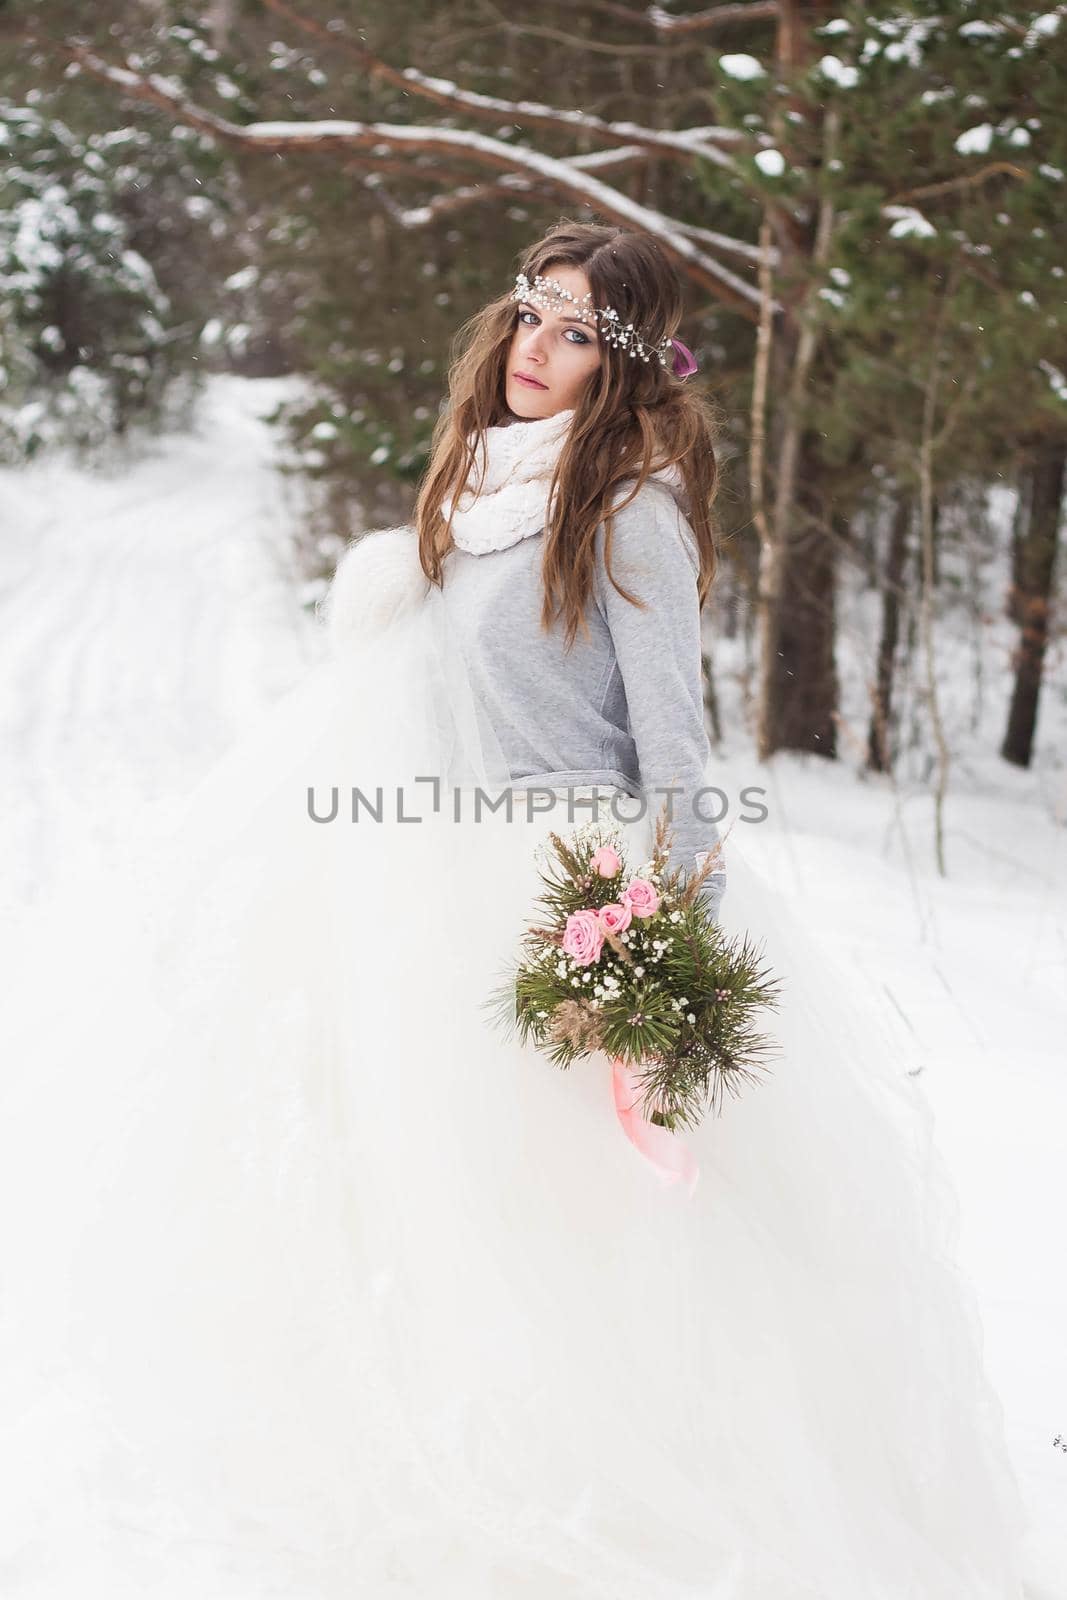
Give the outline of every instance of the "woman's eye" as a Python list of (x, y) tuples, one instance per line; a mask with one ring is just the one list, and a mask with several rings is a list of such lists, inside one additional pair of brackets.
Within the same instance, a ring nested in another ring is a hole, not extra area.
[[(535, 312), (528, 309), (523, 309), (518, 312), (518, 322), (524, 322), (526, 318), (532, 318), (535, 324), (540, 322), (540, 319)], [(564, 331), (570, 333), (572, 332), (578, 335), (577, 340), (567, 342), (576, 342), (581, 345), (587, 345), (591, 342), (589, 338), (578, 329), (571, 328)]]

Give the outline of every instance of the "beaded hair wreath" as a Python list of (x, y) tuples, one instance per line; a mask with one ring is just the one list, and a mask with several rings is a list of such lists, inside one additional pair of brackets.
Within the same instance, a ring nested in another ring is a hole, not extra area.
[(680, 378), (685, 378), (698, 369), (692, 351), (681, 341), (667, 335), (657, 343), (644, 340), (631, 323), (623, 323), (614, 308), (593, 307), (591, 290), (579, 298), (571, 293), (559, 280), (539, 274), (531, 281), (524, 272), (518, 272), (510, 299), (560, 313), (569, 306), (574, 308), (571, 313), (583, 321), (595, 325), (610, 344), (628, 351), (629, 355), (646, 362), (654, 356)]

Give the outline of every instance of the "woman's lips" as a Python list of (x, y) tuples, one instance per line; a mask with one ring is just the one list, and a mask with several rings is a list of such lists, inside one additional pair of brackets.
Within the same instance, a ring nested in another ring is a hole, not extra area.
[(537, 380), (520, 373), (515, 373), (514, 376), (517, 381), (525, 385), (544, 390), (547, 386)]

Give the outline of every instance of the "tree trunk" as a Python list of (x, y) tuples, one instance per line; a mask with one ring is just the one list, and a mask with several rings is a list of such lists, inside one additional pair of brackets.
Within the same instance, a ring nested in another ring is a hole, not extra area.
[[(818, 436), (807, 429), (805, 415), (819, 354), (820, 326), (813, 286), (830, 259), (834, 222), (833, 205), (827, 190), (819, 194), (813, 181), (810, 212), (804, 217), (795, 209), (776, 208), (770, 215), (779, 259), (775, 289), (783, 308), (763, 367), (776, 403), (768, 432), (775, 472), (773, 511), (768, 515), (760, 503), (761, 552), (759, 594), (761, 650), (757, 752), (762, 761), (781, 748), (815, 752), (832, 758), (836, 753), (837, 681), (833, 654), (835, 619), (835, 549), (827, 511), (816, 489), (821, 480)], [(791, 85), (812, 56), (816, 41), (812, 31), (829, 8), (825, 1), (780, 0), (776, 38), (776, 62), (785, 93), (773, 131), (786, 160), (811, 163), (809, 155), (793, 149), (794, 131), (787, 115), (795, 108), (803, 117), (811, 111), (796, 101)], [(820, 163), (836, 161), (840, 126), (839, 112), (832, 106), (822, 115)]]
[(1015, 680), (1007, 726), (1000, 754), (1012, 764), (1028, 768), (1031, 760), (1050, 619), (1059, 526), (1067, 460), (1067, 444), (1061, 437), (1040, 442), (1028, 477), (1026, 513), (1016, 552), (1014, 591), (1008, 606), (1020, 625), (1019, 643), (1013, 657)]
[(896, 655), (899, 636), (900, 614), (913, 504), (909, 496), (901, 495), (896, 502), (892, 518), (883, 578), (881, 632), (878, 651), (874, 700), (868, 734), (867, 768), (876, 772), (890, 772), (892, 765), (889, 738), (892, 715), (892, 701)]
[(1005, 613), (1010, 620), (1021, 627), (1023, 620), (1020, 598), (1023, 586), (1023, 568), (1030, 482), (1029, 468), (1024, 468), (1020, 474), (1012, 524), (1011, 561), (1010, 583), (1005, 601)]
[(718, 696), (713, 666), (713, 656), (709, 653), (702, 653), (703, 683), (703, 702), (706, 715), (711, 725), (713, 742), (717, 746), (721, 745), (722, 737), (722, 727)]
[(836, 562), (833, 541), (804, 478), (806, 453), (802, 445), (801, 474), (796, 485), (792, 525), (785, 538), (777, 663), (778, 747), (816, 752), (832, 758), (836, 753), (837, 682), (834, 658)]
[(834, 543), (815, 484), (819, 478), (815, 436), (801, 431), (797, 446), (791, 495), (778, 499), (774, 539), (761, 566), (763, 623), (759, 742), (760, 760), (781, 749), (815, 752), (832, 759), (836, 754), (836, 722), (838, 687), (834, 657), (836, 564)]

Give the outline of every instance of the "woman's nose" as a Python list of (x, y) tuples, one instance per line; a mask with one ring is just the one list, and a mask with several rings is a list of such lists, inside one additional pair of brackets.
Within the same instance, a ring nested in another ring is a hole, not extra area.
[(541, 340), (542, 328), (529, 328), (528, 336), (524, 343), (523, 348), (524, 355), (540, 361), (544, 359), (544, 352)]

